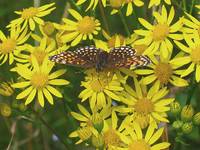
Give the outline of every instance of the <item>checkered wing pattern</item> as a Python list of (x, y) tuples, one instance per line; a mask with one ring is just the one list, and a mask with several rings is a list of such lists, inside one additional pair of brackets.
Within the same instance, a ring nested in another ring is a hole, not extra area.
[(82, 67), (89, 68), (95, 67), (96, 63), (96, 60), (98, 53), (99, 55), (100, 49), (98, 49), (93, 46), (87, 46), (85, 47), (76, 49), (75, 51), (69, 51), (63, 52), (61, 53), (50, 57), (51, 62), (52, 61), (60, 64), (64, 64), (69, 65)]
[(108, 57), (108, 63), (107, 67), (110, 68), (130, 68), (132, 66), (144, 66), (150, 63), (150, 61), (148, 57), (144, 56), (136, 56), (136, 52), (132, 47), (128, 46), (121, 46), (123, 47), (118, 47), (111, 49), (111, 50)]

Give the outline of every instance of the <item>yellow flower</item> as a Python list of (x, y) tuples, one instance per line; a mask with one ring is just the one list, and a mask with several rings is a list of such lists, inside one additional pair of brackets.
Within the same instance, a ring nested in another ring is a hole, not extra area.
[(28, 26), (29, 26), (32, 31), (36, 28), (35, 27), (36, 23), (40, 25), (43, 25), (44, 23), (44, 21), (40, 18), (43, 17), (51, 13), (55, 8), (56, 7), (51, 7), (56, 3), (50, 3), (52, 4), (48, 4), (40, 7), (32, 7), (26, 8), (21, 11), (15, 11), (16, 14), (20, 15), (20, 18), (16, 19), (12, 21), (11, 22), (7, 27), (13, 27), (13, 26), (15, 27), (21, 25), (22, 25), (22, 29), (23, 29)]
[(172, 53), (173, 48), (173, 44), (171, 43), (169, 39), (176, 40), (182, 40), (183, 38), (181, 34), (177, 34), (176, 32), (178, 32), (182, 26), (182, 19), (180, 19), (174, 24), (170, 26), (170, 25), (173, 20), (175, 13), (174, 9), (172, 6), (169, 13), (169, 15), (167, 15), (167, 11), (165, 7), (166, 6), (162, 6), (161, 14), (157, 13), (159, 12), (154, 12), (153, 14), (156, 19), (157, 23), (155, 25), (151, 25), (150, 23), (145, 20), (141, 18), (139, 18), (139, 22), (146, 28), (149, 30), (145, 30), (139, 29), (141, 30), (135, 30), (135, 33), (139, 35), (143, 36), (145, 37), (136, 41), (135, 40), (135, 44), (144, 44), (148, 45), (148, 47), (145, 51), (144, 54), (147, 55), (151, 55), (160, 50), (160, 56), (161, 54), (164, 58), (168, 57), (168, 55)]
[(8, 59), (9, 61), (9, 65), (13, 63), (16, 57), (20, 51), (24, 49), (24, 47), (23, 45), (29, 37), (30, 34), (27, 34), (27, 29), (21, 30), (20, 27), (16, 27), (18, 28), (11, 28), (10, 31), (10, 36), (6, 37), (2, 31), (0, 29), (0, 63), (1, 61), (0, 65), (4, 64)]
[(88, 99), (89, 99), (90, 107), (93, 111), (93, 109), (95, 106), (99, 108), (99, 109), (103, 107), (110, 106), (111, 104), (111, 99), (119, 101), (119, 97), (116, 94), (116, 92), (120, 91), (124, 90), (123, 89), (120, 82), (117, 78), (112, 71), (108, 71), (104, 70), (104, 71), (98, 73), (93, 69), (86, 71), (87, 76), (85, 77), (85, 81), (82, 82), (81, 85), (86, 88), (81, 92), (79, 96), (82, 100), (82, 102)]
[(37, 93), (37, 98), (39, 103), (43, 108), (44, 106), (44, 95), (50, 104), (53, 104), (53, 99), (52, 94), (57, 97), (62, 98), (62, 94), (55, 88), (52, 86), (62, 85), (66, 85), (70, 83), (64, 79), (55, 79), (58, 77), (62, 75), (67, 71), (63, 69), (61, 70), (57, 70), (57, 71), (50, 74), (50, 70), (51, 71), (53, 67), (53, 63), (49, 63), (48, 58), (45, 58), (42, 65), (40, 67), (35, 57), (32, 61), (33, 65), (33, 69), (32, 70), (27, 68), (27, 66), (23, 65), (19, 65), (16, 67), (16, 71), (24, 80), (24, 81), (11, 85), (15, 88), (23, 88), (23, 91), (19, 94), (17, 95), (16, 99), (22, 99), (26, 98), (25, 105), (27, 105), (32, 102), (36, 95)]
[(104, 120), (104, 126), (102, 131), (100, 132), (102, 132), (102, 136), (104, 140), (105, 148), (111, 150), (117, 149), (122, 147), (124, 146), (123, 137), (124, 137), (122, 133), (122, 130), (126, 128), (125, 127), (123, 123), (122, 122), (120, 126), (119, 123), (118, 118), (115, 112), (113, 111), (111, 116), (112, 117), (106, 120)]
[(177, 73), (181, 75), (181, 77), (184, 77), (188, 75), (193, 72), (195, 72), (195, 77), (197, 82), (199, 82), (200, 80), (200, 37), (197, 32), (193, 34), (193, 36), (192, 40), (190, 35), (185, 35), (184, 37), (186, 42), (188, 46), (185, 45), (180, 42), (176, 41), (175, 42), (178, 47), (183, 51), (188, 54), (188, 55), (175, 59), (173, 63), (176, 64), (180, 65), (180, 64), (184, 65), (186, 64), (190, 64), (187, 69), (182, 70)]
[(174, 63), (174, 59), (170, 60), (170, 57), (165, 59), (161, 57), (160, 56), (160, 60), (156, 59), (155, 55), (154, 57), (153, 55), (151, 58), (152, 63), (148, 66), (150, 68), (144, 69), (136, 69), (134, 72), (139, 75), (147, 75), (146, 77), (142, 78), (141, 83), (147, 85), (155, 81), (159, 83), (159, 85), (165, 85), (169, 83), (173, 84), (174, 86), (181, 87), (186, 86), (188, 85), (187, 81), (179, 77), (179, 70), (176, 69), (184, 65), (184, 62), (180, 62)]
[(11, 96), (14, 92), (13, 88), (11, 86), (11, 82), (4, 82), (0, 84), (0, 95), (7, 96)]
[(72, 9), (69, 9), (69, 13), (77, 20), (76, 22), (66, 18), (63, 18), (63, 21), (65, 24), (61, 26), (61, 29), (68, 32), (69, 33), (65, 33), (61, 38), (62, 42), (68, 42), (72, 41), (71, 45), (74, 46), (80, 43), (81, 40), (85, 40), (89, 37), (90, 40), (92, 40), (94, 35), (97, 35), (101, 28), (100, 27), (100, 22), (96, 19), (92, 17), (88, 16), (86, 16), (82, 17), (79, 13)]
[[(149, 8), (150, 8), (155, 5), (156, 6), (160, 5), (161, 1), (162, 0), (150, 0), (148, 7)], [(171, 0), (163, 0), (166, 4), (171, 5)]]
[(129, 133), (128, 135), (123, 137), (122, 139), (125, 144), (127, 145), (126, 148), (122, 148), (119, 150), (159, 150), (168, 148), (170, 145), (171, 144), (167, 142), (163, 142), (155, 143), (157, 141), (161, 138), (162, 134), (163, 134), (164, 128), (162, 127), (156, 131), (155, 130), (155, 126), (152, 124), (150, 124), (146, 132), (145, 136), (144, 137), (143, 132), (139, 125), (135, 122), (133, 128), (127, 128), (127, 133)]
[(196, 30), (198, 33), (200, 37), (200, 21), (194, 17), (189, 14), (187, 14), (185, 15), (189, 18), (188, 19), (184, 18), (183, 22), (184, 20), (184, 26), (182, 30), (183, 33), (188, 35), (191, 35), (192, 38), (194, 33), (195, 35)]
[[(140, 122), (140, 120), (137, 121), (137, 117), (137, 116), (145, 118), (148, 122), (148, 123), (161, 121), (162, 122), (169, 122), (167, 118), (166, 119), (167, 115), (166, 112), (170, 110), (170, 103), (173, 102), (174, 98), (164, 98), (168, 93), (169, 92), (166, 87), (161, 89), (159, 88), (160, 86), (158, 82), (156, 82), (147, 92), (147, 86), (140, 84), (136, 78), (134, 78), (135, 91), (130, 86), (126, 84), (124, 85), (126, 92), (122, 93), (120, 98), (122, 102), (128, 105), (127, 111), (128, 110), (133, 113), (133, 116), (130, 121), (136, 121), (143, 124), (145, 122)], [(120, 112), (120, 108), (118, 108), (119, 113)], [(123, 112), (124, 107), (121, 111)]]
[[(200, 9), (200, 5), (195, 5), (196, 8)], [(197, 13), (200, 14), (200, 11)]]
[[(105, 8), (106, 4), (106, 0), (90, 0), (89, 6), (87, 7), (86, 11), (90, 10), (88, 9), (93, 9), (93, 11), (96, 7), (98, 3), (102, 3)], [(87, 1), (88, 3), (88, 0), (77, 0), (77, 4), (76, 2), (77, 5), (81, 5)]]
[(39, 36), (37, 37), (40, 43), (38, 46), (32, 46), (28, 44), (25, 45), (25, 50), (21, 51), (21, 53), (17, 56), (20, 58), (16, 58), (16, 60), (22, 63), (27, 64), (27, 66), (32, 66), (32, 61), (35, 57), (36, 58), (39, 65), (40, 66), (42, 65), (45, 58), (53, 55), (56, 54), (57, 50), (55, 49), (56, 45), (55, 46), (55, 41), (50, 41), (49, 45), (48, 43), (47, 45), (47, 38), (42, 38), (42, 40)]
[(80, 125), (81, 129), (76, 130), (71, 133), (70, 133), (69, 137), (78, 137), (81, 139), (75, 143), (78, 144), (84, 141), (89, 138), (92, 134), (97, 134), (97, 132), (95, 128), (98, 127), (103, 128), (100, 126), (103, 126), (103, 121), (111, 115), (111, 109), (110, 107), (106, 107), (104, 108), (100, 111), (97, 110), (97, 108), (94, 108), (91, 113), (83, 106), (79, 104), (78, 105), (78, 109), (80, 110), (81, 114), (75, 112), (71, 112), (71, 114), (76, 120), (80, 121)]

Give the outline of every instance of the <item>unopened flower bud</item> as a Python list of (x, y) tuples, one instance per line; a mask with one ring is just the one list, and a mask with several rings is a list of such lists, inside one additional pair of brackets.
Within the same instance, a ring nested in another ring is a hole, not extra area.
[(182, 127), (183, 123), (183, 122), (179, 120), (175, 120), (177, 121), (174, 121), (172, 125), (174, 129), (175, 128), (176, 129), (180, 129)]
[(179, 114), (181, 110), (181, 106), (179, 102), (175, 101), (176, 102), (171, 103), (170, 108), (171, 113), (173, 113), (175, 115)]
[(110, 0), (110, 3), (111, 7), (115, 8), (116, 9), (121, 7), (123, 2), (123, 0)]
[(1, 104), (0, 105), (0, 109), (1, 115), (5, 117), (9, 117), (10, 116), (12, 111), (9, 105), (5, 103)]
[(193, 117), (193, 121), (194, 125), (200, 125), (200, 112), (196, 113)]
[(193, 126), (194, 125), (190, 122), (187, 122), (183, 124), (182, 129), (182, 130), (184, 134), (188, 134), (192, 132)]
[(184, 121), (190, 121), (192, 118), (194, 114), (194, 110), (192, 106), (193, 105), (187, 105), (185, 106), (184, 106), (181, 112), (181, 119)]
[(92, 135), (91, 142), (92, 140), (92, 145), (97, 148), (102, 148), (104, 145), (104, 140), (102, 136), (103, 135), (98, 134), (100, 135), (94, 136), (96, 135)]
[(27, 108), (27, 106), (23, 103), (22, 102), (19, 106), (20, 111), (25, 111)]
[(11, 87), (10, 82), (4, 82), (0, 84), (0, 94), (4, 96), (11, 96), (14, 92), (13, 88)]

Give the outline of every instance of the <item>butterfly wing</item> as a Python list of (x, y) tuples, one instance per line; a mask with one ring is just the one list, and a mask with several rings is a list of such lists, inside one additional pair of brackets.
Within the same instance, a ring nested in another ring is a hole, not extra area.
[(136, 52), (132, 47), (128, 46), (121, 46), (123, 47), (119, 47), (111, 49), (110, 54), (109, 52), (108, 62), (109, 62), (107, 66), (109, 68), (130, 68), (132, 66), (144, 66), (148, 64), (149, 64), (150, 61), (148, 57), (146, 56), (136, 56)]
[(87, 47), (79, 48), (78, 48), (74, 51), (69, 51), (63, 52), (61, 53), (50, 57), (50, 60), (57, 63), (69, 65), (82, 67), (86, 68), (90, 68), (95, 66), (96, 62), (97, 54), (98, 54), (100, 50), (93, 46), (85, 46)]

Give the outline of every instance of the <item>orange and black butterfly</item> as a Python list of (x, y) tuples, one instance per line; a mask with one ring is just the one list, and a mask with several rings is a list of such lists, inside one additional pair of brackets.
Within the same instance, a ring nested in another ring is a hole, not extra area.
[(50, 57), (50, 60), (57, 63), (81, 67), (86, 68), (96, 68), (97, 72), (101, 71), (105, 68), (111, 69), (112, 68), (129, 68), (132, 66), (145, 66), (150, 63), (150, 59), (146, 56), (140, 55), (142, 56), (137, 56), (135, 51), (132, 47), (128, 46), (124, 46), (112, 48), (109, 53), (101, 49), (94, 46), (86, 46), (86, 47), (75, 49), (77, 50), (63, 52), (59, 54)]

